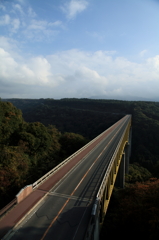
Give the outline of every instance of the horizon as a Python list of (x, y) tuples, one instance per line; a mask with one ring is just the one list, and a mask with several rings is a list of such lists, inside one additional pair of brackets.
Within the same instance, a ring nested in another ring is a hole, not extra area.
[(159, 19), (159, 2), (156, 0), (120, 0), (101, 0), (97, 2), (96, 0), (64, 0), (54, 1), (48, 0), (44, 1), (26, 0), (13, 0), (12, 2), (3, 0), (0, 3), (1, 14), (0, 12), (0, 55), (1, 59), (0, 72), (0, 97), (4, 99), (15, 98), (33, 99), (46, 98), (60, 99), (65, 98), (110, 99), (122, 100), (135, 99), (143, 101), (159, 101), (158, 93), (159, 89), (159, 44), (158, 46), (159, 33), (157, 30)]
[(82, 98), (78, 98), (74, 97), (70, 98), (69, 97), (63, 98), (15, 98), (17, 97), (9, 98), (1, 98), (0, 96), (0, 100), (4, 101), (9, 100), (56, 100), (54, 101), (59, 100), (63, 100), (67, 99), (72, 100), (92, 100), (92, 101), (94, 100), (101, 101), (99, 100), (103, 101), (101, 100), (112, 101), (110, 100), (119, 101), (135, 102), (159, 102), (159, 99), (150, 99), (142, 98), (144, 99), (138, 98), (139, 99), (131, 98), (133, 99), (119, 98), (112, 98), (114, 97), (110, 98), (85, 98), (87, 97)]

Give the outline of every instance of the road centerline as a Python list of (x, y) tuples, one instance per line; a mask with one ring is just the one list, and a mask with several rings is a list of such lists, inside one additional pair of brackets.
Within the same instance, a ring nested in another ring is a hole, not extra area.
[(44, 239), (52, 226), (56, 220), (57, 220), (59, 216), (62, 212), (71, 199), (71, 198), (81, 184), (90, 171), (98, 160), (108, 146), (113, 140), (122, 127), (123, 125), (123, 123), (121, 127), (120, 125), (120, 127), (114, 135), (107, 144), (104, 148), (103, 150), (98, 156), (89, 168), (80, 181), (72, 192), (69, 197), (66, 201), (62, 207), (59, 211), (55, 218), (52, 221), (49, 226), (44, 233), (41, 239), (39, 240), (44, 240)]

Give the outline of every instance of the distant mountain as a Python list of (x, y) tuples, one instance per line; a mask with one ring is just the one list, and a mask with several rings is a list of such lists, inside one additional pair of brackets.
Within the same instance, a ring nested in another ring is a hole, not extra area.
[(97, 95), (95, 96), (91, 96), (90, 99), (111, 99), (116, 100), (131, 101), (146, 101), (159, 102), (159, 98), (153, 98), (155, 99), (151, 98), (147, 98), (135, 96), (131, 96), (127, 95), (123, 96), (113, 96), (101, 95)]

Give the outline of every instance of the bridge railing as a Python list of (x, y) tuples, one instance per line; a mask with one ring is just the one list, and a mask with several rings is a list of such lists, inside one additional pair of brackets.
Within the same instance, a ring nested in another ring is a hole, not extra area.
[(107, 129), (91, 141), (77, 151), (62, 162), (48, 172), (35, 182), (32, 185), (33, 189), (37, 188), (37, 187), (45, 181), (59, 170), (75, 157), (77, 155), (89, 146), (104, 134), (115, 125), (115, 124), (113, 125), (109, 128)]
[(96, 199), (101, 199), (103, 195), (104, 189), (105, 191), (105, 186), (106, 186), (108, 181), (110, 177), (112, 177), (111, 171), (114, 175), (115, 171), (117, 176), (117, 172), (116, 172), (119, 167), (121, 158), (126, 144), (128, 141), (129, 131), (131, 123), (131, 121), (130, 120), (121, 138), (113, 155), (109, 165), (107, 169), (102, 182), (96, 197), (98, 198)]
[(0, 218), (7, 213), (10, 209), (14, 207), (14, 205), (18, 204), (17, 203), (17, 199), (15, 198), (3, 208), (0, 210)]
[[(122, 135), (120, 140), (113, 155), (111, 159), (108, 167), (106, 171), (99, 189), (96, 196), (92, 209), (90, 221), (88, 227), (85, 238), (85, 240), (91, 240), (95, 227), (95, 226), (97, 223), (97, 219), (101, 217), (102, 219), (103, 217), (104, 216), (100, 216), (101, 206), (102, 199), (104, 194), (107, 195), (107, 204), (106, 204), (105, 208), (107, 209), (113, 188), (115, 182), (116, 176), (114, 178), (114, 175), (117, 175), (118, 170), (122, 156), (125, 146), (128, 141), (129, 137), (129, 133), (131, 125), (131, 117), (129, 121), (125, 130)], [(107, 194), (106, 192), (106, 188), (109, 193)], [(111, 185), (111, 190), (109, 189), (110, 187)]]
[[(116, 123), (115, 123), (95, 138), (80, 149), (66, 159), (58, 165), (52, 169), (44, 175), (39, 179), (32, 184), (32, 189), (34, 190), (36, 188), (46, 180), (54, 174), (59, 170), (73, 158), (94, 142), (99, 138), (106, 132), (112, 128)], [(26, 188), (25, 186), (23, 189), (22, 188), (18, 194), (17, 194), (15, 199), (14, 199), (9, 203), (2, 209), (0, 211), (0, 217), (2, 216), (11, 209), (14, 205), (18, 203), (17, 198), (17, 197), (20, 192), (23, 196), (24, 195), (23, 192)]]

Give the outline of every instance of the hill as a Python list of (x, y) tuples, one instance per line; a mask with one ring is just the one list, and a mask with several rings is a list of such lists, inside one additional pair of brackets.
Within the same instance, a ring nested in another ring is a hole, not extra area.
[(1, 208), (14, 198), (20, 189), (27, 185), (32, 183), (38, 179), (55, 166), (80, 148), (88, 142), (84, 137), (79, 134), (71, 133), (61, 133), (58, 129), (51, 125), (46, 127), (42, 123), (38, 122), (32, 122), (28, 123), (23, 119), (21, 110), (17, 109), (11, 102), (4, 102), (0, 101), (0, 171), (0, 208)]
[(158, 147), (159, 143), (159, 102), (128, 101), (109, 100), (81, 99), (77, 99), (63, 99), (59, 100), (49, 99), (7, 99), (23, 112), (23, 118), (28, 122), (40, 122), (46, 126), (50, 124), (55, 126), (60, 132), (73, 132), (81, 135), (90, 140), (92, 139), (120, 119), (126, 114), (132, 114), (132, 151), (131, 162), (137, 162), (152, 172), (158, 177), (158, 171), (159, 151)]

